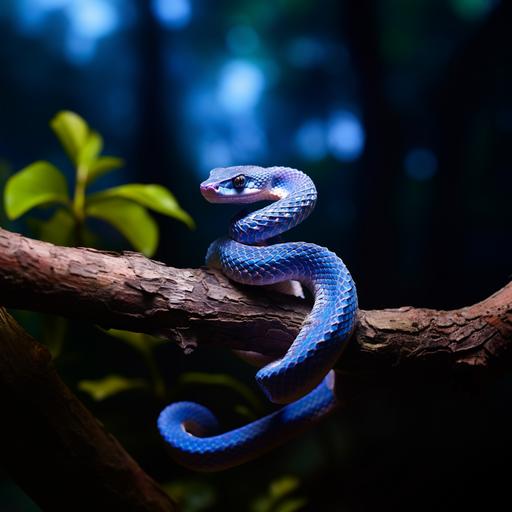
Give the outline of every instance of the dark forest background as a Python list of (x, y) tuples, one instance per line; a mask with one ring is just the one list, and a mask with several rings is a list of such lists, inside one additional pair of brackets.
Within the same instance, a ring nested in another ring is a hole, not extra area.
[[(353, 272), (363, 309), (409, 305), (448, 309), (479, 301), (507, 283), (512, 273), (511, 205), (512, 173), (512, 4), (504, 0), (279, 0), (268, 2), (253, 0), (1, 0), (0, 11), (0, 182), (34, 160), (47, 159), (74, 175), (47, 123), (60, 109), (77, 112), (104, 136), (107, 153), (124, 157), (126, 168), (103, 177), (99, 187), (127, 182), (160, 183), (169, 188), (198, 225), (194, 231), (171, 218), (159, 217), (161, 241), (155, 258), (177, 267), (200, 267), (209, 242), (224, 232), (234, 209), (206, 204), (197, 189), (212, 167), (240, 164), (283, 165), (305, 170), (316, 182), (320, 198), (314, 215), (287, 238), (318, 243), (337, 252)], [(155, 420), (165, 402), (161, 394), (144, 389), (125, 390), (100, 400), (79, 384), (114, 374), (151, 380), (157, 371), (168, 400), (192, 399), (216, 408), (228, 427), (245, 422), (268, 407), (254, 384), (254, 371), (227, 353), (201, 351), (186, 357), (169, 343), (156, 348), (150, 365), (129, 345), (78, 322), (70, 325), (56, 365), (66, 381), (144, 467), (190, 511), (243, 510), (259, 511), (326, 510), (338, 511), (463, 508), (480, 500), (489, 510), (505, 493), (510, 454), (512, 380), (510, 371), (470, 378), (463, 370), (424, 375), (423, 370), (382, 374), (361, 400), (306, 435), (252, 463), (220, 474), (198, 475), (176, 466), (166, 455), (156, 431)], [(0, 473), (0, 510), (38, 510), (8, 476)], [(0, 225), (35, 237), (28, 217), (9, 223), (1, 212)], [(99, 224), (107, 248), (130, 248), (123, 239)], [(37, 316), (19, 312), (17, 317), (37, 336), (42, 329)], [(209, 373), (234, 376), (218, 384), (207, 383)]]

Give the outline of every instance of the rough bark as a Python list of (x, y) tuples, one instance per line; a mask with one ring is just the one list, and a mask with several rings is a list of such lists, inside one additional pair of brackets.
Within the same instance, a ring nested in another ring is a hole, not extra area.
[[(207, 342), (275, 357), (283, 353), (298, 331), (310, 307), (309, 302), (255, 287), (239, 286), (228, 281), (221, 273), (207, 269), (175, 269), (133, 253), (115, 254), (80, 248), (62, 248), (0, 230), (0, 305), (53, 313), (73, 318), (85, 319), (107, 327), (128, 329), (160, 335), (179, 342), (186, 350)], [(366, 369), (415, 362), (431, 362), (478, 367), (487, 367), (509, 360), (512, 332), (512, 282), (481, 303), (452, 311), (438, 311), (411, 307), (374, 311), (360, 311), (359, 324), (349, 351), (342, 359), (343, 369), (363, 365)]]
[(115, 438), (108, 433), (58, 377), (46, 348), (32, 338), (0, 307), (0, 406), (2, 413), (0, 424), (0, 463), (33, 500), (44, 510), (75, 510), (172, 511), (177, 510), (170, 498), (137, 464), (124, 450)]

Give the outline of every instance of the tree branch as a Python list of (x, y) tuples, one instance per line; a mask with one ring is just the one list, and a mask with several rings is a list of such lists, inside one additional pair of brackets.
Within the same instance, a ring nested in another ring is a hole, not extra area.
[[(175, 269), (133, 253), (116, 254), (81, 248), (65, 248), (26, 238), (0, 229), (0, 303), (6, 306), (58, 314), (72, 318), (86, 319), (100, 325), (156, 334), (177, 341), (185, 349), (209, 343), (276, 357), (284, 352), (296, 335), (311, 305), (306, 301), (256, 287), (241, 286), (230, 282), (221, 273), (207, 269)], [(442, 361), (446, 363), (485, 367), (502, 362), (510, 353), (512, 334), (512, 282), (480, 304), (452, 311), (440, 311), (407, 307), (375, 311), (360, 311), (358, 325), (351, 348), (341, 360), (345, 369), (363, 364), (365, 368), (384, 368), (398, 363)]]
[(2, 414), (0, 425), (0, 462), (15, 480), (43, 510), (67, 510), (88, 511), (92, 510), (155, 511), (169, 512), (177, 510), (172, 501), (124, 450), (115, 438), (106, 432), (102, 426), (60, 380), (51, 362), (51, 357), (47, 349), (32, 338), (0, 307), (0, 407)]

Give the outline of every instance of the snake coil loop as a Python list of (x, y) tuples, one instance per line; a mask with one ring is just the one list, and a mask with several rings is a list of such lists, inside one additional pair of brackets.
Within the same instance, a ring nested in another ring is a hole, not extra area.
[(278, 411), (232, 431), (219, 434), (219, 425), (213, 414), (203, 406), (188, 402), (171, 404), (163, 410), (158, 419), (159, 430), (170, 446), (171, 454), (177, 462), (192, 469), (210, 471), (228, 468), (252, 459), (278, 445), (334, 410), (338, 405), (334, 390), (334, 373), (331, 369), (340, 355), (355, 326), (357, 311), (357, 297), (355, 285), (342, 260), (326, 248), (303, 242), (280, 243), (273, 245), (259, 245), (294, 227), (308, 217), (315, 205), (317, 197), (316, 189), (311, 179), (301, 171), (283, 167), (238, 166), (214, 169), (207, 180), (201, 184), (201, 192), (208, 201), (222, 203), (247, 203), (262, 200), (275, 201), (264, 208), (235, 218), (229, 229), (229, 236), (212, 242), (207, 254), (207, 264), (218, 266), (227, 277), (242, 284), (265, 285), (291, 280), (299, 281), (313, 292), (315, 302), (298, 335), (283, 357), (260, 369), (256, 376), (257, 382), (271, 401), (285, 405)]

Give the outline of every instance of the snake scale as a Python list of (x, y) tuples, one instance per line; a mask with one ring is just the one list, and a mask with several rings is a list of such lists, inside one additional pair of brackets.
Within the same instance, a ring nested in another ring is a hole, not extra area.
[(171, 455), (179, 463), (194, 470), (213, 471), (228, 468), (252, 459), (278, 445), (334, 410), (338, 405), (334, 390), (335, 375), (332, 369), (355, 325), (357, 312), (357, 295), (353, 279), (341, 259), (327, 249), (307, 242), (273, 243), (272, 239), (297, 225), (311, 214), (317, 199), (316, 188), (311, 179), (301, 171), (284, 167), (238, 166), (214, 169), (200, 187), (202, 195), (211, 203), (251, 203), (263, 200), (273, 202), (251, 213), (242, 212), (232, 220), (228, 236), (214, 241), (209, 247), (206, 259), (207, 265), (220, 269), (230, 279), (239, 283), (253, 285), (266, 285), (291, 280), (299, 281), (313, 293), (314, 305), (295, 340), (282, 358), (261, 368), (255, 375), (258, 383), (271, 402), (285, 405), (276, 412), (229, 432), (222, 433), (215, 417), (206, 407), (190, 402), (173, 403), (164, 409), (158, 419), (159, 431), (170, 446)]

